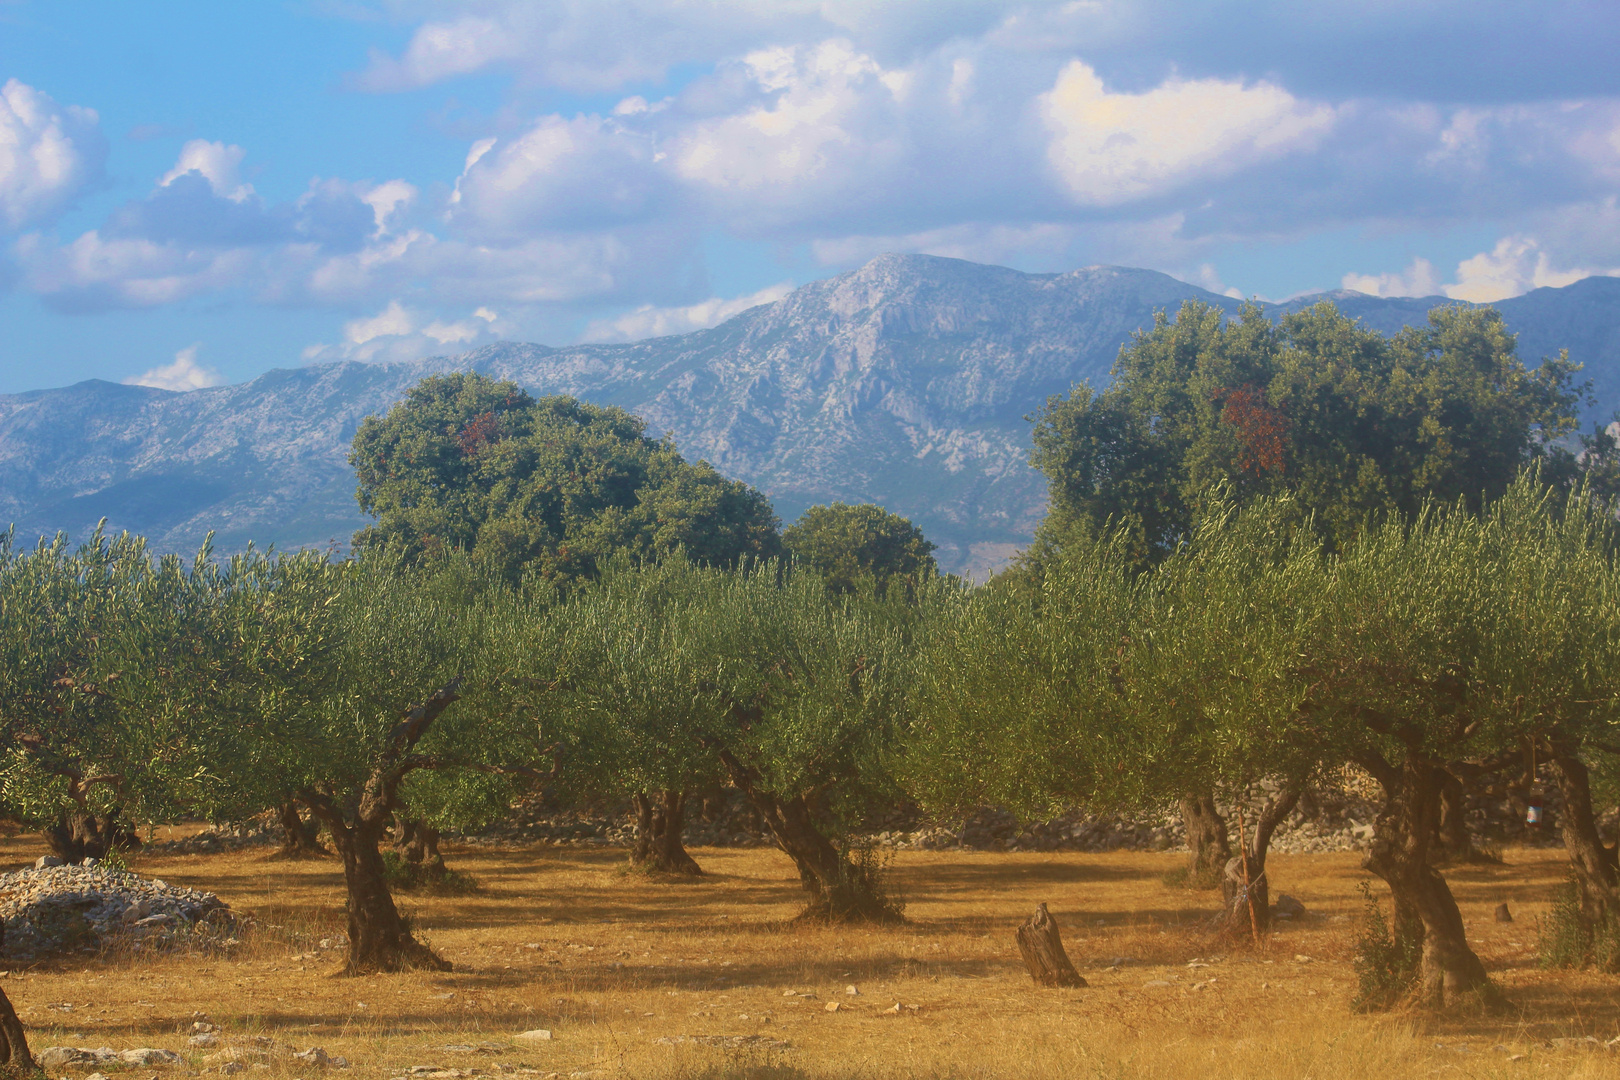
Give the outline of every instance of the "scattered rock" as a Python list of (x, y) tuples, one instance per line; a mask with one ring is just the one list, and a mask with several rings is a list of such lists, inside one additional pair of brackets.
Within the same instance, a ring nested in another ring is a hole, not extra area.
[(860, 992), (855, 985), (847, 985), (845, 988), (844, 993), (849, 996), (859, 996)]
[(63, 1046), (52, 1046), (38, 1052), (34, 1057), (41, 1068), (49, 1069), (65, 1067), (80, 1067), (121, 1062), (118, 1054), (110, 1048), (104, 1047), (95, 1049)]
[(1271, 913), (1274, 918), (1289, 919), (1302, 919), (1306, 914), (1306, 909), (1304, 904), (1296, 898), (1286, 894), (1279, 894), (1271, 909)]
[(1511, 923), (1514, 921), (1508, 904), (1504, 901), (1495, 908), (1493, 916), (1495, 922), (1500, 923)]
[(553, 1037), (552, 1032), (547, 1029), (534, 1029), (517, 1034), (514, 1038), (526, 1041), (550, 1041)]
[(1314, 962), (1312, 957), (1302, 954), (1296, 954), (1293, 959), (1296, 963), (1307, 964)]
[(220, 1042), (219, 1035), (211, 1031), (197, 1034), (190, 1036), (187, 1041), (189, 1046), (201, 1049), (211, 1049), (218, 1046)]
[(119, 1060), (128, 1065), (140, 1067), (149, 1067), (181, 1064), (183, 1060), (180, 1054), (170, 1050), (150, 1048), (138, 1048), (122, 1051), (118, 1056)]
[(1549, 1040), (1547, 1045), (1551, 1048), (1557, 1050), (1604, 1050), (1609, 1049), (1604, 1043), (1592, 1036), (1576, 1037), (1556, 1038)]
[(36, 870), (62, 866), (65, 865), (64, 860), (58, 857), (50, 855), (40, 856), (33, 865)]
[(827, 1002), (824, 1008), (826, 1012), (836, 1012), (847, 1007), (838, 1002)]

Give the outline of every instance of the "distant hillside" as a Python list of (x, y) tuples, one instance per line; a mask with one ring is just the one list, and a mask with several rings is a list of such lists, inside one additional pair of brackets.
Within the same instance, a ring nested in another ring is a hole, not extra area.
[[(286, 547), (343, 542), (362, 524), (346, 459), (349, 440), (364, 415), (384, 410), (428, 372), (465, 368), (517, 381), (537, 393), (563, 393), (630, 408), (673, 437), (684, 453), (764, 488), (789, 522), (807, 505), (833, 500), (878, 502), (916, 521), (939, 546), (943, 566), (983, 576), (1027, 542), (1042, 511), (1043, 484), (1027, 463), (1030, 412), (1080, 379), (1102, 384), (1122, 342), (1161, 310), (1195, 297), (1234, 311), (1237, 302), (1151, 271), (1106, 266), (1047, 276), (929, 256), (883, 256), (853, 272), (809, 285), (707, 331), (622, 345), (542, 346), (502, 342), (463, 356), (387, 365), (339, 364), (275, 371), (246, 384), (177, 393), (93, 381), (62, 389), (0, 397), (0, 520), (15, 520), (23, 534), (88, 531), (98, 518), (150, 536), (165, 549), (191, 550), (211, 527), (225, 550), (254, 540)], [(1620, 404), (1620, 279), (1594, 278), (1560, 289), (1543, 289), (1497, 305), (1520, 336), (1521, 354), (1530, 362), (1566, 344), (1595, 380), (1604, 417)], [(1338, 292), (1328, 298), (1385, 333), (1421, 321), (1444, 297), (1394, 301)], [(1280, 307), (1292, 310), (1320, 298), (1306, 296)]]

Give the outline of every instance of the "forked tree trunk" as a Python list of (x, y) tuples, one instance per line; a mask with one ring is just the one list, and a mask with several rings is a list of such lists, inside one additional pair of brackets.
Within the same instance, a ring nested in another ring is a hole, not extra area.
[(302, 817), (297, 803), (290, 801), (280, 805), (276, 811), (283, 831), (283, 843), (277, 854), (290, 858), (303, 858), (321, 856), (331, 854), (319, 843), (319, 824), (314, 820), (306, 822)]
[(1188, 869), (1189, 883), (1215, 885), (1221, 878), (1222, 872), (1232, 854), (1227, 824), (1219, 812), (1212, 793), (1207, 792), (1185, 796), (1180, 803), (1187, 845), (1191, 853)]
[(1020, 952), (1033, 980), (1037, 985), (1061, 987), (1083, 987), (1088, 984), (1075, 970), (1064, 949), (1057, 925), (1044, 902), (1038, 904), (1032, 917), (1018, 928), (1016, 936)]
[(1417, 993), (1420, 1004), (1435, 1008), (1456, 1004), (1466, 996), (1495, 995), (1493, 987), (1478, 956), (1469, 947), (1459, 909), (1443, 876), (1430, 864), (1430, 847), (1438, 825), (1442, 768), (1413, 747), (1398, 769), (1369, 754), (1362, 762), (1384, 787), (1387, 799), (1375, 825), (1375, 834), (1363, 866), (1387, 882), (1395, 901), (1395, 937), (1410, 933), (1413, 920), (1422, 924), (1422, 944)]
[[(1589, 937), (1602, 928), (1613, 928), (1620, 917), (1620, 850), (1604, 843), (1598, 829), (1592, 804), (1589, 769), (1570, 749), (1555, 748), (1553, 763), (1558, 776), (1564, 804), (1561, 830), (1575, 880), (1581, 925)], [(1610, 962), (1611, 968), (1620, 964), (1620, 956)]]
[(98, 814), (85, 810), (64, 811), (44, 832), (44, 837), (53, 854), (71, 864), (81, 863), (85, 858), (104, 859), (110, 853), (117, 851), (132, 851), (142, 846), (139, 836), (122, 822), (116, 813)]
[(1269, 798), (1254, 823), (1253, 830), (1246, 838), (1246, 849), (1226, 863), (1222, 884), (1227, 914), (1226, 930), (1231, 933), (1246, 935), (1253, 930), (1265, 931), (1270, 925), (1269, 879), (1266, 868), (1270, 842), (1277, 828), (1285, 821), (1300, 800), (1300, 787), (1286, 786)]
[(348, 949), (345, 975), (416, 969), (450, 970), (451, 965), (415, 939), (400, 916), (388, 886), (380, 848), (384, 831), (384, 822), (361, 819), (353, 823), (322, 814), (344, 866), (347, 906)]
[(881, 885), (868, 870), (855, 864), (817, 829), (811, 807), (801, 794), (786, 799), (757, 787), (754, 774), (723, 749), (719, 755), (734, 783), (749, 800), (778, 845), (794, 862), (810, 901), (800, 918), (832, 922), (891, 922), (901, 920), (899, 910), (883, 896)]
[(703, 871), (685, 848), (682, 840), (688, 796), (683, 792), (666, 790), (653, 795), (638, 793), (631, 798), (637, 817), (637, 834), (631, 850), (631, 865), (651, 871), (689, 876), (699, 876)]
[[(36, 1067), (31, 1055), (24, 1029), (5, 991), (0, 988), (0, 1068), (11, 1070), (20, 1075), (26, 1075), (35, 1071)], [(4, 923), (0, 920), (0, 946), (4, 945)]]
[(414, 938), (394, 903), (387, 882), (380, 846), (397, 804), (398, 786), (413, 768), (426, 767), (430, 762), (413, 754), (414, 747), (436, 719), (460, 697), (458, 679), (431, 695), (427, 701), (411, 710), (388, 737), (377, 764), (359, 792), (341, 799), (332, 791), (306, 790), (298, 796), (325, 824), (343, 862), (347, 896), (348, 948), (345, 975), (414, 969), (451, 970), (451, 965)]

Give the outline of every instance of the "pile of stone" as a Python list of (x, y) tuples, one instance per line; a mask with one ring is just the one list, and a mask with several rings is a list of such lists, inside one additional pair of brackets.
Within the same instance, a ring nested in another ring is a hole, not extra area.
[(35, 867), (0, 876), (0, 915), (5, 955), (19, 959), (74, 952), (93, 952), (121, 943), (138, 949), (170, 947), (185, 944), (234, 945), (232, 916), (227, 906), (212, 894), (169, 885), (162, 881), (103, 866), (88, 858), (83, 865), (64, 865), (49, 855), (39, 860)]
[(147, 844), (143, 850), (168, 854), (215, 854), (238, 851), (248, 848), (281, 844), (284, 838), (282, 827), (272, 814), (264, 814), (244, 822), (234, 823), (211, 823), (203, 831), (188, 837), (172, 840), (154, 841)]

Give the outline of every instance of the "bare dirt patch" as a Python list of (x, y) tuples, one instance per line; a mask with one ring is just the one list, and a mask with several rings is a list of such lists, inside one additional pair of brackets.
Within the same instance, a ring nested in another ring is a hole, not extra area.
[[(334, 1076), (395, 1077), (418, 1065), (471, 1074), (630, 1077), (1287, 1077), (1526, 1076), (1613, 1076), (1620, 1058), (1606, 1051), (1546, 1046), (1553, 1039), (1620, 1034), (1620, 998), (1614, 978), (1538, 970), (1535, 919), (1564, 875), (1562, 852), (1510, 848), (1504, 866), (1448, 870), (1474, 943), (1511, 1002), (1503, 1014), (1455, 1018), (1352, 1016), (1351, 944), (1362, 908), (1355, 884), (1367, 876), (1354, 853), (1273, 856), (1275, 887), (1303, 900), (1309, 917), (1279, 929), (1261, 951), (1214, 944), (1203, 927), (1216, 895), (1166, 886), (1160, 879), (1184, 854), (899, 852), (892, 866), (909, 922), (895, 927), (826, 929), (791, 923), (803, 896), (788, 859), (771, 849), (698, 849), (707, 877), (677, 884), (622, 872), (623, 853), (606, 850), (449, 848), (447, 857), (482, 885), (476, 895), (400, 898), (419, 932), (456, 970), (340, 979), (341, 949), (318, 947), (343, 933), (341, 876), (336, 861), (286, 862), (257, 849), (217, 855), (140, 855), (137, 871), (212, 893), (257, 921), (235, 949), (137, 958), (116, 954), (14, 965), (2, 984), (17, 1005), (36, 1051), (51, 1045), (178, 1050), (189, 1063), (166, 1072), (219, 1067), (187, 1040), (198, 1021), (217, 1025), (224, 1045), (263, 1036), (290, 1051), (255, 1056), (244, 1077), (309, 1079), (321, 1069), (289, 1054), (316, 1046), (353, 1064)], [(1060, 922), (1069, 955), (1090, 986), (1072, 991), (1034, 989), (1020, 961), (1013, 931), (1042, 900)], [(0, 839), (0, 871), (25, 865), (44, 850), (34, 837)], [(1492, 910), (1506, 900), (1516, 921), (1496, 924)], [(514, 1038), (541, 1029), (552, 1037)]]

